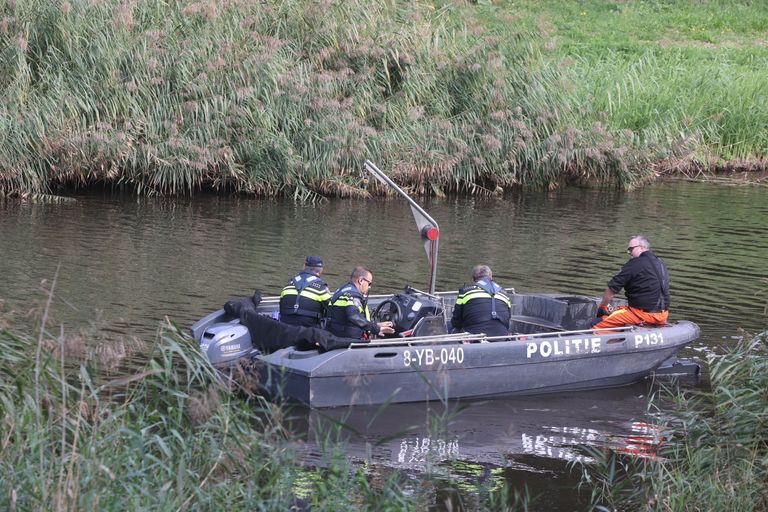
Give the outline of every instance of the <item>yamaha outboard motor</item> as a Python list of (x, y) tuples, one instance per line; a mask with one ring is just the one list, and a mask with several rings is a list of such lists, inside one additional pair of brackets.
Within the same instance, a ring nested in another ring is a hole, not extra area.
[(442, 307), (438, 301), (425, 294), (419, 294), (409, 287), (406, 287), (404, 293), (398, 294), (381, 302), (375, 310), (374, 317), (376, 322), (391, 321), (396, 334), (403, 336), (409, 336), (416, 325), (423, 318), (441, 315)]
[(241, 324), (237, 318), (231, 319), (223, 310), (219, 310), (196, 322), (192, 327), (192, 334), (199, 342), (201, 351), (208, 357), (209, 361), (215, 365), (230, 365), (243, 358), (249, 361), (261, 352), (253, 347), (251, 337), (247, 327)]

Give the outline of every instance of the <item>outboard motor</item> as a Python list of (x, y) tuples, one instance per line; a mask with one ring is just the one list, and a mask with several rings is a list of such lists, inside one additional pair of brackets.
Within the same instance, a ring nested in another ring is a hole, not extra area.
[(213, 323), (205, 329), (200, 339), (200, 349), (208, 358), (213, 365), (232, 364), (243, 358), (250, 361), (255, 355), (261, 354), (259, 350), (253, 347), (248, 328), (236, 321), (231, 322)]
[(376, 322), (391, 321), (396, 334), (407, 337), (422, 318), (439, 315), (442, 313), (442, 307), (440, 303), (429, 296), (417, 294), (410, 287), (406, 287), (405, 291), (381, 302), (376, 309), (373, 316)]

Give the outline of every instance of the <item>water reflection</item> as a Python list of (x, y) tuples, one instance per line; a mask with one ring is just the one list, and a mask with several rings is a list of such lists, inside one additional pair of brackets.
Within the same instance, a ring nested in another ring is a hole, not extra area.
[[(379, 407), (371, 406), (316, 410), (296, 409), (294, 426), (297, 432), (306, 432), (307, 451), (316, 453), (330, 434), (347, 444), (349, 455), (365, 459), (372, 458), (392, 466), (412, 470), (425, 470), (431, 465), (454, 459), (463, 459), (502, 465), (519, 456), (533, 455), (566, 461), (583, 460), (576, 447), (584, 445), (608, 446), (627, 453), (640, 452), (638, 444), (652, 445), (661, 435), (655, 425), (659, 422), (659, 415), (647, 412), (648, 394), (654, 389), (648, 380), (634, 385), (614, 389), (464, 402), (393, 404)], [(695, 385), (697, 380), (689, 380), (686, 384)]]
[[(573, 478), (568, 463), (591, 461), (582, 446), (609, 448), (633, 457), (654, 458), (667, 438), (661, 425), (669, 418), (668, 413), (647, 411), (648, 395), (658, 391), (658, 384), (646, 381), (634, 385), (614, 389), (464, 402), (399, 404), (318, 410), (294, 409), (292, 428), (299, 436), (297, 447), (309, 464), (324, 465), (327, 454), (324, 449), (329, 440), (343, 443), (345, 453), (358, 462), (377, 467), (396, 468), (412, 475), (426, 473), (450, 476), (452, 481), (471, 481), (478, 485), (488, 479), (506, 479), (518, 489), (525, 483), (531, 485), (541, 494), (547, 494), (548, 510), (573, 510), (574, 487), (563, 483)], [(676, 383), (689, 387), (699, 385), (697, 379), (687, 379)], [(468, 479), (467, 471), (475, 475)]]

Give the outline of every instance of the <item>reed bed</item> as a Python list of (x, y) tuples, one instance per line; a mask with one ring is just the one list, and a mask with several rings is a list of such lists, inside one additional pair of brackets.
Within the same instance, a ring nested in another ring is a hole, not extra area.
[(768, 510), (768, 443), (765, 436), (768, 422), (768, 332), (751, 340), (747, 338), (710, 365), (711, 391), (695, 393), (669, 392), (680, 408), (679, 419), (668, 426), (667, 432), (672, 434), (659, 459), (636, 459), (605, 450), (591, 452), (601, 463), (585, 470), (585, 480), (593, 490), (593, 504), (597, 510), (648, 510), (671, 511), (716, 510)]
[[(2, 471), (0, 505), (5, 510), (91, 510), (134, 509), (175, 510), (187, 508), (205, 509), (252, 499), (252, 503), (284, 504), (289, 509), (291, 468), (287, 452), (279, 449), (283, 439), (278, 426), (264, 423), (257, 432), (247, 427), (251, 413), (247, 408), (234, 406), (216, 385), (215, 375), (186, 347), (183, 339), (170, 331), (162, 335), (161, 347), (151, 355), (146, 369), (129, 376), (107, 378), (111, 373), (98, 371), (98, 360), (84, 357), (78, 365), (71, 357), (72, 340), (44, 335), (37, 339), (4, 331), (0, 332), (0, 386), (2, 390)], [(253, 480), (254, 484), (231, 476), (238, 472)]]
[[(326, 439), (310, 462), (302, 461), (296, 449), (302, 445), (287, 428), (291, 409), (272, 403), (224, 381), (198, 350), (195, 342), (171, 324), (164, 325), (153, 344), (116, 344), (91, 334), (70, 337), (50, 327), (49, 301), (42, 311), (40, 335), (18, 333), (13, 326), (19, 321), (7, 312), (0, 314), (0, 509), (12, 511), (35, 510), (287, 510), (362, 510), (395, 511), (421, 510), (450, 501), (463, 510), (524, 510), (528, 499), (499, 482), (480, 488), (457, 481), (439, 471), (415, 479), (399, 472), (348, 459), (337, 432), (318, 433)], [(440, 493), (450, 493), (452, 499), (440, 498)]]
[[(5, 2), (0, 13), (0, 186), (5, 195), (48, 194), (66, 186), (128, 186), (142, 193), (188, 194), (203, 188), (309, 200), (321, 196), (366, 196), (372, 190), (361, 175), (362, 161), (370, 157), (415, 191), (432, 194), (455, 192), (500, 193), (507, 187), (555, 187), (569, 183), (631, 187), (654, 178), (659, 170), (690, 155), (748, 158), (765, 148), (749, 127), (762, 120), (766, 109), (753, 77), (737, 88), (726, 80), (718, 90), (729, 92), (727, 106), (753, 105), (720, 122), (710, 122), (717, 105), (684, 127), (677, 117), (653, 110), (655, 93), (664, 92), (666, 81), (646, 81), (654, 64), (650, 56), (620, 82), (610, 88), (609, 105), (599, 96), (594, 105), (580, 94), (585, 88), (602, 86), (596, 71), (590, 81), (541, 57), (541, 34), (512, 26), (490, 31), (475, 21), (449, 4), (440, 8), (421, 3), (308, 1), (260, 2), (254, 0), (142, 2), (72, 0), (59, 2)], [(679, 107), (670, 93), (661, 103), (688, 115), (708, 99)], [(641, 80), (643, 105), (625, 93)]]

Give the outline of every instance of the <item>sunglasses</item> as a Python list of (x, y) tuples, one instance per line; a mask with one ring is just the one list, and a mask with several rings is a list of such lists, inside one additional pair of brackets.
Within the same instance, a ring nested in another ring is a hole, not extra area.
[(636, 248), (641, 246), (630, 246), (627, 248), (627, 252), (630, 253)]
[(364, 278), (361, 277), (360, 279), (363, 281), (367, 282), (370, 285), (368, 286), (372, 286), (372, 280), (371, 280)]

